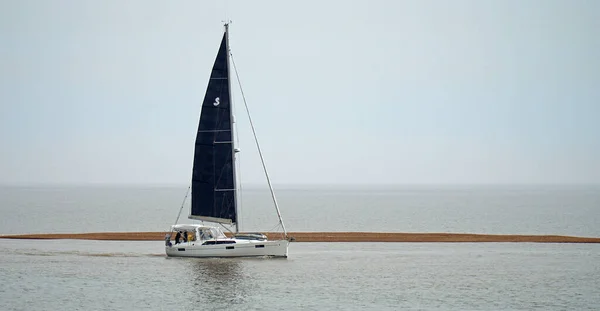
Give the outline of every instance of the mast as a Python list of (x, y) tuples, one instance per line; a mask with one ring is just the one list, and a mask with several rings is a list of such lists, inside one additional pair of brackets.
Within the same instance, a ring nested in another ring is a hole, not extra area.
[(237, 193), (238, 189), (237, 184), (236, 159), (236, 155), (234, 125), (233, 126), (234, 121), (233, 102), (231, 94), (230, 64), (230, 57), (229, 34), (229, 22), (225, 22), (224, 25), (226, 40), (226, 44), (227, 62), (228, 66), (227, 75), (228, 88), (230, 103), (231, 137), (232, 151), (232, 164), (231, 162), (233, 173), (233, 199), (235, 206), (236, 221), (235, 222), (235, 233), (239, 233), (239, 217), (238, 210)]

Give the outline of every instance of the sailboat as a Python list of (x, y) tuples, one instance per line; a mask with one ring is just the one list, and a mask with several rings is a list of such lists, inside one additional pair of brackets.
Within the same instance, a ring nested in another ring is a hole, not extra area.
[[(240, 151), (235, 147), (234, 132), (234, 116), (232, 106), (230, 67), (232, 61), (229, 46), (229, 23), (224, 23), (224, 32), (212, 70), (202, 105), (195, 145), (191, 186), (191, 208), (188, 218), (202, 221), (202, 224), (177, 224), (179, 217), (165, 238), (165, 247), (167, 256), (186, 257), (252, 257), (256, 256), (287, 257), (289, 241), (260, 149), (248, 109), (248, 116), (268, 184), (283, 233), (283, 238), (279, 240), (268, 240), (266, 235), (259, 233), (247, 233), (243, 234), (239, 232), (238, 195), (236, 164), (236, 154)], [(226, 225), (235, 226), (235, 232), (228, 237), (221, 228), (227, 229)], [(172, 233), (177, 233), (175, 241), (171, 240)], [(204, 225), (205, 221), (215, 225)]]

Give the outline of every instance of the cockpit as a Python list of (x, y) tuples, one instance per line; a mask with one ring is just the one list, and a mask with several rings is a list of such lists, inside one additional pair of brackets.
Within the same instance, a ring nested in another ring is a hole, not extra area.
[[(193, 224), (193, 225), (180, 224), (172, 226), (171, 230), (176, 233), (175, 238), (175, 244), (196, 242), (204, 244), (224, 244), (220, 240), (230, 240), (219, 227), (211, 227)], [(167, 245), (171, 244), (170, 243), (170, 239), (171, 233), (166, 238)]]

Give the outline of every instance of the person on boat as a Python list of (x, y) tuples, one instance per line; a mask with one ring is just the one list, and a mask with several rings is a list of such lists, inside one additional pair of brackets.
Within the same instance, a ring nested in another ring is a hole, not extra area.
[(183, 233), (183, 242), (187, 242), (188, 240), (188, 233), (189, 232), (185, 231)]
[(204, 230), (202, 233), (202, 239), (204, 240), (208, 240), (213, 238), (212, 234), (208, 230)]
[(180, 243), (181, 235), (181, 231), (177, 232), (177, 233), (175, 237), (175, 244), (179, 244)]

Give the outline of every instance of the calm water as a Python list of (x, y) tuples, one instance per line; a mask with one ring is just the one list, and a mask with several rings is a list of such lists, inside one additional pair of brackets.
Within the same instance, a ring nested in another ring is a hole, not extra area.
[[(398, 310), (600, 310), (600, 245), (509, 243), (291, 243), (289, 259), (165, 259), (162, 242), (73, 241), (69, 240), (41, 241), (0, 240), (0, 310), (220, 310)], [(385, 188), (323, 189), (295, 188), (278, 191), (282, 212), (290, 231), (325, 230), (509, 233), (543, 233), (600, 236), (600, 192), (598, 187), (462, 187), (456, 188), (416, 187)], [(186, 187), (2, 187), (0, 191), (0, 233), (165, 230), (175, 219)], [(270, 230), (277, 222), (267, 192), (256, 190), (244, 191), (243, 226), (245, 230)]]
[[(370, 187), (347, 188), (325, 187), (281, 188), (276, 191), (283, 216), (289, 231), (379, 231), (402, 232), (450, 232), (575, 235), (600, 237), (600, 186), (570, 187), (547, 186), (455, 187), (414, 186), (410, 187)], [(165, 231), (175, 222), (187, 187), (99, 187), (0, 187), (0, 233), (92, 232), (113, 231)], [(268, 190), (247, 189), (242, 192), (241, 221), (242, 229), (250, 231), (268, 231), (278, 223)], [(188, 222), (189, 200), (182, 213), (181, 221)]]

